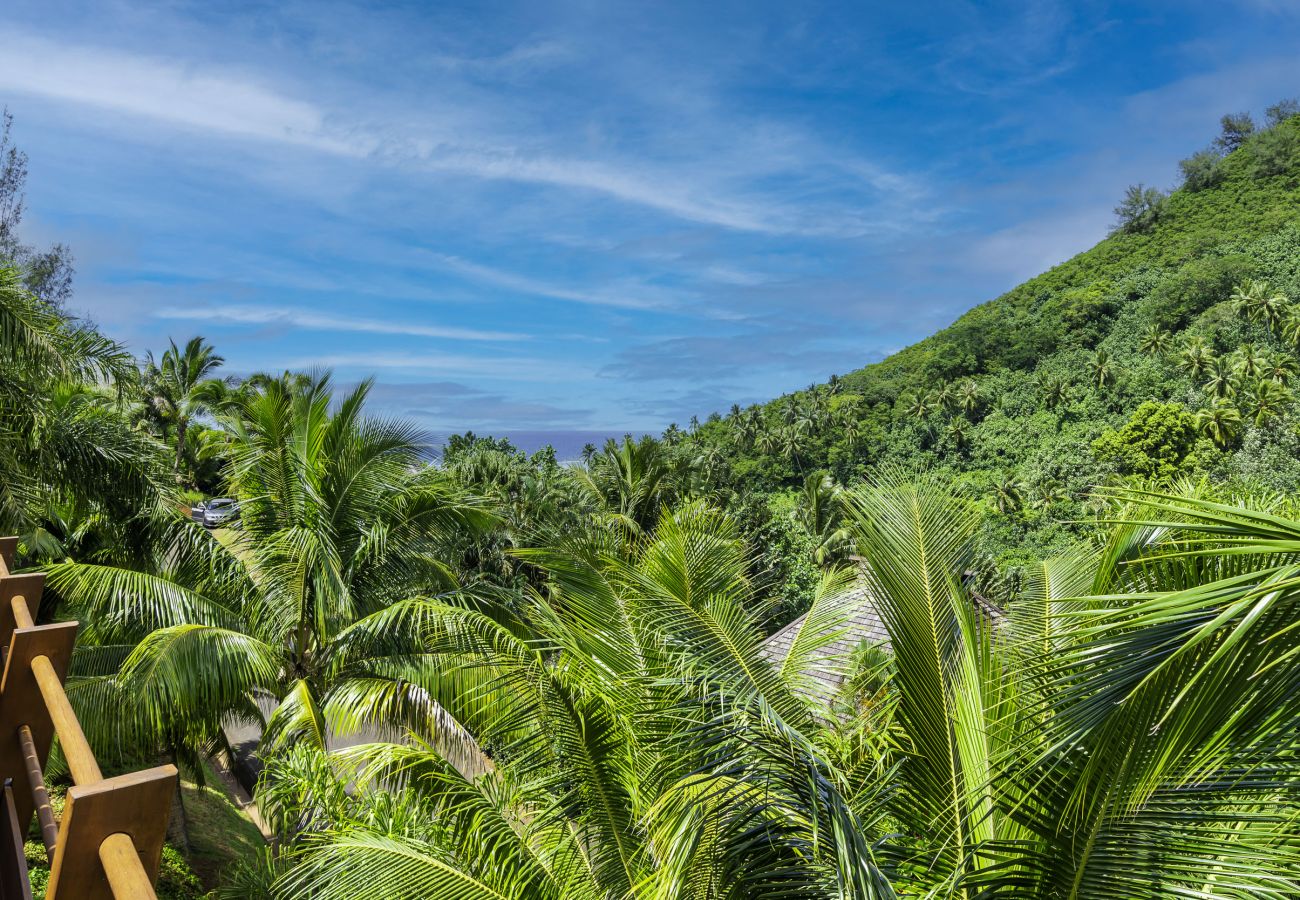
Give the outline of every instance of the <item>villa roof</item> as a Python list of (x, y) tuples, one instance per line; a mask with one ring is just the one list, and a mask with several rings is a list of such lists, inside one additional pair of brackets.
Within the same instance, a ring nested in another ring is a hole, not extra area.
[[(852, 611), (844, 625), (838, 630), (843, 632), (835, 639), (818, 650), (817, 658), (846, 662), (853, 651), (864, 642), (889, 646), (888, 634), (872, 599), (865, 579), (860, 579), (847, 599)], [(794, 620), (764, 640), (763, 652), (772, 661), (778, 664), (785, 659), (806, 618), (806, 614)], [(844, 680), (845, 673), (840, 666), (818, 667), (807, 673), (815, 684), (814, 692), (819, 698), (829, 702)]]

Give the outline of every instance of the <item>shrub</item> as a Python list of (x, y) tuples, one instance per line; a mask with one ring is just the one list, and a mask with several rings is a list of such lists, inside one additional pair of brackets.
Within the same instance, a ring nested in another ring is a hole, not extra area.
[(1195, 465), (1193, 455), (1198, 439), (1195, 416), (1181, 404), (1147, 401), (1140, 405), (1127, 423), (1118, 430), (1109, 429), (1093, 442), (1093, 451), (1098, 459), (1115, 465), (1122, 474), (1161, 479), (1169, 479)]
[(1129, 186), (1124, 199), (1114, 210), (1117, 220), (1114, 230), (1126, 233), (1138, 233), (1148, 231), (1154, 226), (1163, 213), (1167, 196), (1156, 188), (1138, 184)]
[(1300, 115), (1300, 100), (1289, 98), (1280, 101), (1266, 109), (1266, 117), (1269, 127), (1274, 127), (1297, 115)]
[(1214, 187), (1223, 181), (1224, 175), (1221, 165), (1221, 155), (1213, 149), (1205, 149), (1183, 160), (1179, 164), (1183, 180), (1183, 186), (1186, 190), (1194, 192)]
[(1244, 145), (1249, 138), (1254, 134), (1256, 129), (1252, 118), (1249, 113), (1226, 114), (1221, 119), (1221, 135), (1216, 141), (1216, 145), (1225, 153), (1230, 153)]
[(1283, 174), (1291, 170), (1300, 158), (1300, 135), (1295, 128), (1285, 124), (1261, 133), (1252, 140), (1249, 147), (1253, 168), (1253, 174), (1257, 177), (1268, 177)]

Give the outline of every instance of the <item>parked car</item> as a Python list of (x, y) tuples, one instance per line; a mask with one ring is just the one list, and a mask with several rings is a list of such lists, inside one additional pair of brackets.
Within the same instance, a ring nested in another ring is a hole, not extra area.
[(206, 501), (201, 501), (191, 507), (191, 516), (193, 520), (203, 524), (206, 508)]
[(240, 512), (239, 504), (237, 500), (229, 498), (216, 498), (206, 503), (203, 515), (203, 524), (210, 529), (233, 523), (238, 520)]

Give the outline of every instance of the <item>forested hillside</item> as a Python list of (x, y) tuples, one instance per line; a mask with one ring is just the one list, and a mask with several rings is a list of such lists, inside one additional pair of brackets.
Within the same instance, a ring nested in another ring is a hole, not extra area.
[[(71, 255), (21, 242), (25, 156), (0, 135), (0, 531), (18, 536), (17, 566), (47, 573), (38, 620), (81, 622), (66, 689), (98, 759), (116, 768), (169, 758), (183, 771), (159, 896), (339, 900), (446, 897), (522, 900), (967, 897), (1288, 899), (1300, 892), (1296, 725), (1300, 720), (1300, 418), (1291, 384), (1300, 377), (1300, 119), (1282, 103), (1261, 132), (1230, 116), (1215, 149), (1190, 157), (1178, 192), (1132, 188), (1106, 241), (884, 362), (781, 399), (653, 438), (612, 440), (573, 466), (471, 433), (451, 439), (436, 464), (418, 427), (368, 413), (370, 382), (339, 388), (327, 372), (276, 371), (225, 377), (218, 349), (199, 336), (139, 357), (70, 312)], [(231, 723), (247, 728), (262, 768), (252, 789), (271, 844), (216, 789), (202, 793), (212, 761), (233, 762)], [(890, 642), (831, 652), (867, 594)], [(780, 659), (764, 643), (771, 630), (806, 611)], [(33, 885), (47, 877), (35, 823), (26, 844)], [(58, 798), (70, 779), (52, 763), (43, 773)]]
[[(991, 510), (981, 542), (989, 561), (1011, 566), (1061, 550), (1099, 511), (1092, 489), (1113, 482), (1205, 477), (1253, 491), (1290, 491), (1300, 485), (1300, 421), (1293, 391), (1300, 350), (1300, 122), (1292, 102), (1270, 108), (1265, 126), (1256, 129), (1247, 115), (1227, 116), (1215, 145), (1182, 161), (1182, 185), (1168, 195), (1136, 185), (1116, 210), (1116, 229), (1095, 247), (963, 315), (951, 326), (883, 361), (756, 407), (732, 410), (685, 431), (670, 426), (663, 439), (702, 459), (711, 487), (749, 511), (756, 528), (765, 510), (773, 514), (764, 527), (788, 544), (821, 543), (835, 535), (833, 510), (813, 528), (782, 529), (797, 510), (817, 507), (817, 493), (831, 494), (885, 465), (941, 473)], [(799, 579), (786, 559), (782, 577)]]

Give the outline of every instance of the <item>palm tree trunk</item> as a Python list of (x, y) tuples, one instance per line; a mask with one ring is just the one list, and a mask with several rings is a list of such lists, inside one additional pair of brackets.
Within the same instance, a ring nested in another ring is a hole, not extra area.
[(187, 422), (181, 417), (177, 422), (177, 438), (176, 451), (174, 465), (174, 476), (179, 483), (182, 479), (181, 470), (185, 446), (185, 442), (187, 427)]
[(178, 756), (173, 752), (172, 757), (173, 764), (177, 765), (178, 773), (174, 798), (168, 824), (167, 837), (173, 844), (178, 844), (183, 848), (185, 856), (189, 858), (192, 854), (192, 847), (189, 836), (189, 823), (183, 793)]

